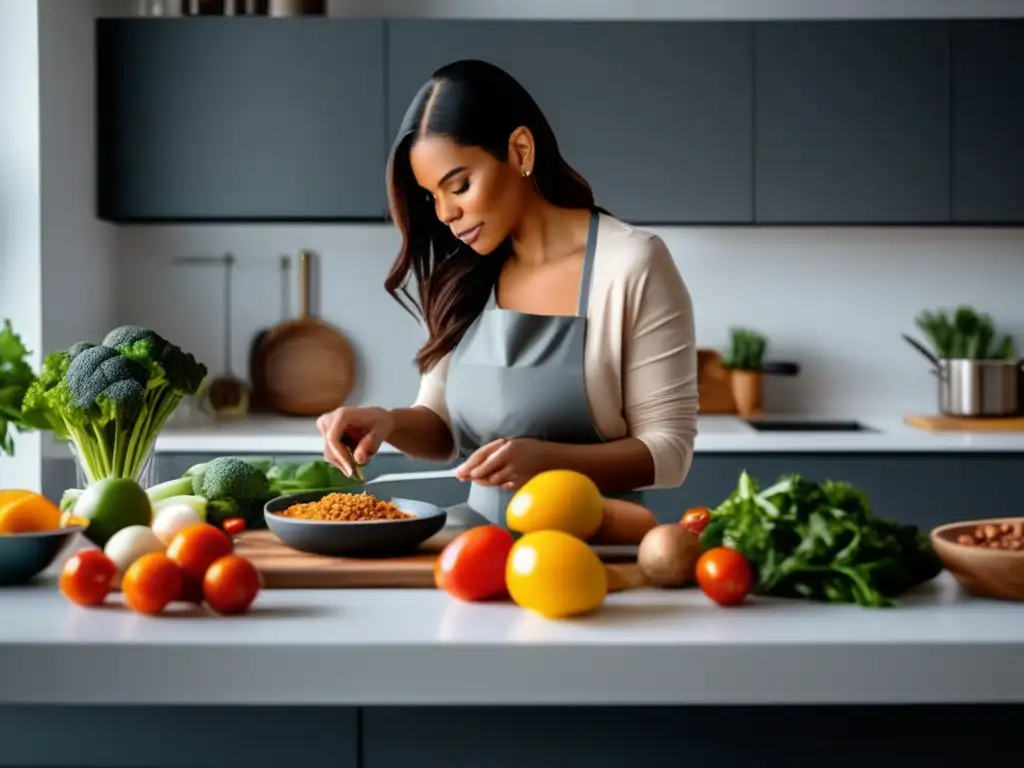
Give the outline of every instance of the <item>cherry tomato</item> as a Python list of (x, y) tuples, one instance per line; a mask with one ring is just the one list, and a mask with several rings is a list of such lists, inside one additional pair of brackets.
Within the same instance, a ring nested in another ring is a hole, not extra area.
[(225, 532), (230, 535), (237, 535), (244, 531), (246, 527), (246, 522), (244, 518), (238, 517), (233, 517), (223, 521), (222, 527)]
[(494, 599), (507, 595), (506, 576), (506, 567), (508, 556), (514, 542), (512, 534), (504, 528), (492, 524), (472, 528), (460, 534), (447, 545), (436, 560), (434, 572), (436, 586), (459, 599), (467, 601), (478, 601)]
[(745, 599), (753, 585), (753, 570), (747, 558), (738, 551), (725, 547), (716, 547), (703, 553), (698, 560), (696, 566), (696, 580), (703, 592), (716, 603), (722, 606), (730, 606), (737, 605)]
[(680, 524), (692, 533), (699, 536), (709, 523), (711, 519), (711, 511), (706, 507), (695, 507), (687, 510), (681, 519)]
[(245, 612), (256, 598), (262, 586), (262, 581), (259, 573), (249, 560), (239, 555), (231, 554), (218, 559), (206, 570), (203, 581), (203, 594), (208, 605), (216, 612), (222, 614), (235, 614)]
[(126, 571), (122, 580), (121, 589), (126, 604), (134, 611), (148, 615), (157, 615), (163, 611), (169, 603), (179, 599), (183, 585), (183, 573), (180, 567), (163, 553), (154, 552), (144, 555), (132, 563)]
[(59, 590), (70, 601), (83, 606), (97, 606), (102, 604), (111, 590), (113, 580), (117, 572), (117, 567), (113, 560), (99, 549), (87, 549), (77, 553), (68, 559), (63, 567), (59, 581)]

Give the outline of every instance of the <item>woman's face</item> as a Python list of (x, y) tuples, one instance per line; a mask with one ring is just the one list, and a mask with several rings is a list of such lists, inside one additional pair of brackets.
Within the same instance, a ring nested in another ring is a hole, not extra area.
[(450, 227), (453, 234), (478, 253), (485, 254), (493, 252), (515, 228), (520, 218), (528, 185), (520, 172), (512, 166), (512, 155), (508, 162), (502, 162), (482, 148), (461, 146), (444, 137), (427, 135), (417, 140), (410, 152), (410, 164), (417, 182), (434, 204), (437, 218)]

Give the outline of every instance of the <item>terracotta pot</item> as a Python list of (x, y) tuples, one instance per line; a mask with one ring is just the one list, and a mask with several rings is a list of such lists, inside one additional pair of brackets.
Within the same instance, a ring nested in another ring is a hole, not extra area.
[(760, 372), (740, 370), (732, 370), (730, 379), (733, 398), (740, 416), (747, 418), (760, 414), (763, 410), (763, 374)]

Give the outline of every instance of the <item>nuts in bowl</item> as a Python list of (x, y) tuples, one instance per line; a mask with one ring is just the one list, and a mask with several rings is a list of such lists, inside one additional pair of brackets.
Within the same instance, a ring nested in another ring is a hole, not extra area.
[(1024, 601), (1024, 517), (957, 522), (935, 528), (930, 535), (933, 548), (945, 567), (970, 594), (977, 596)]
[(956, 543), (966, 546), (975, 546), (1014, 551), (1024, 549), (1024, 521), (1019, 520), (1015, 522), (1004, 522), (999, 524), (989, 523), (976, 526), (973, 532), (959, 534), (956, 539)]

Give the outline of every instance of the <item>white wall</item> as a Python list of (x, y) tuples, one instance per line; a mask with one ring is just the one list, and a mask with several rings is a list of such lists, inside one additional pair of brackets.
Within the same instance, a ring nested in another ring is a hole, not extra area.
[(95, 219), (95, 125), (94, 20), (97, 16), (119, 13), (131, 2), (112, 0), (43, 0), (39, 5), (39, 67), (41, 118), (40, 126), (41, 162), (43, 282), (43, 339), (47, 351), (66, 347), (82, 337), (102, 336), (116, 315), (112, 274), (116, 264), (117, 228)]
[[(778, 411), (834, 414), (931, 412), (935, 407), (934, 385), (926, 364), (899, 336), (904, 331), (915, 333), (913, 318), (922, 309), (968, 302), (992, 314), (1003, 330), (1016, 334), (1024, 346), (1024, 230), (968, 229), (657, 228), (665, 238), (693, 295), (700, 346), (725, 347), (730, 325), (756, 326), (769, 336), (771, 358), (796, 360), (805, 368), (797, 379), (770, 379), (767, 407)], [(382, 285), (400, 240), (388, 226), (244, 227), (127, 227), (121, 231), (118, 320), (149, 323), (187, 345), (214, 368), (221, 367), (220, 272), (168, 264), (173, 255), (214, 255), (229, 249), (238, 256), (233, 366), (244, 373), (249, 340), (258, 328), (281, 320), (276, 259), (278, 254), (310, 247), (322, 257), (321, 315), (350, 335), (365, 360), (360, 400), (390, 406), (405, 404), (415, 395), (416, 377), (411, 361), (423, 332), (385, 292)]]
[[(115, 321), (117, 310), (114, 284), (118, 247), (118, 228), (96, 219), (94, 24), (95, 17), (130, 13), (133, 0), (40, 0), (38, 41), (39, 125), (37, 134), (40, 145), (42, 342), (44, 351), (65, 348), (81, 338), (100, 338)], [(49, 432), (41, 435), (43, 455), (68, 456), (65, 446), (56, 444)]]
[[(40, 312), (42, 285), (40, 227), (40, 123), (38, 61), (38, 8), (36, 0), (0, 1), (0, 318), (10, 318), (13, 326), (33, 353), (31, 362), (36, 366), (41, 359), (43, 346), (43, 319)], [(17, 436), (14, 458), (0, 454), (0, 486), (41, 490), (40, 439), (36, 432)]]

